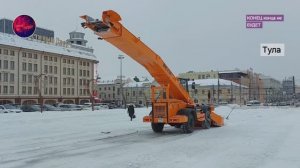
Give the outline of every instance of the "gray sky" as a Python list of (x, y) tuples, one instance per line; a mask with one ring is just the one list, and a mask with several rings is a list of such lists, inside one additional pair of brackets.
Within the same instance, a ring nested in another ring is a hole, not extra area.
[[(69, 32), (75, 30), (85, 32), (88, 45), (93, 47), (100, 62), (98, 71), (102, 79), (114, 79), (119, 73), (119, 67), (120, 63), (117, 57), (121, 52), (106, 42), (100, 40), (89, 30), (82, 29), (80, 15), (86, 14), (100, 19), (102, 11), (110, 9), (117, 11), (121, 15), (123, 25), (159, 54), (175, 74), (188, 71), (230, 70), (235, 68), (246, 69), (251, 67), (254, 71), (275, 77), (280, 80), (287, 76), (295, 75), (297, 83), (300, 83), (300, 59), (299, 55), (300, 33), (300, 14), (299, 9), (300, 1), (294, 0), (277, 1), (273, 0), (254, 0), (250, 1), (240, 0), (229, 0), (225, 1), (215, 0), (191, 0), (187, 1), (179, 0), (105, 0), (53, 0), (49, 1), (43, 0), (13, 0), (3, 1), (0, 7), (0, 16), (12, 19), (21, 14), (29, 14), (35, 19), (37, 26), (54, 30), (56, 38), (67, 39)], [(284, 14), (285, 22), (276, 22), (264, 23), (264, 29), (245, 29), (245, 14)], [(260, 57), (260, 43), (284, 43), (286, 51), (284, 57)], [(127, 56), (123, 61), (123, 73), (127, 76), (150, 76), (144, 68)]]

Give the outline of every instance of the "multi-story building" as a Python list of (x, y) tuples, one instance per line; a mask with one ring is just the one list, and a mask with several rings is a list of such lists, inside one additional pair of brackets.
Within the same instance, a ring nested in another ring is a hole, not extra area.
[[(113, 103), (117, 105), (133, 103), (132, 104), (147, 106), (151, 102), (150, 97), (150, 95), (152, 82), (146, 80), (146, 81), (137, 82), (133, 80), (130, 78), (127, 79), (122, 81), (122, 89), (121, 87), (121, 83), (120, 79), (110, 80), (104, 81), (100, 81), (98, 84), (99, 98), (100, 98), (102, 102)], [(123, 89), (123, 94), (121, 93), (122, 91)]]
[[(122, 101), (120, 92), (121, 88), (120, 82), (121, 83), (120, 79), (115, 79), (117, 80), (103, 80), (98, 82), (97, 84), (99, 95), (99, 99), (100, 97), (101, 102), (112, 103), (116, 104), (117, 105), (121, 105), (121, 101)], [(125, 83), (125, 81), (122, 82)]]
[[(24, 39), (10, 34), (0, 33), (0, 104), (11, 103), (16, 103), (20, 104), (29, 103), (40, 103), (42, 102), (52, 104), (59, 102), (68, 103), (82, 103), (90, 100), (90, 91), (93, 90), (94, 76), (95, 66), (98, 62), (95, 55), (90, 51), (74, 48), (72, 44), (64, 45), (48, 42), (30, 38)], [(78, 41), (84, 41), (84, 37), (80, 38), (77, 38)]]
[(139, 82), (133, 81), (132, 81), (125, 84), (124, 84), (123, 88), (124, 94), (124, 98), (126, 102), (126, 104), (130, 103), (132, 104), (144, 106), (149, 106), (151, 103), (151, 88), (152, 82), (148, 81)]
[(295, 90), (296, 96), (294, 97), (298, 100), (296, 101), (300, 101), (300, 86), (298, 85), (295, 86)]
[(245, 86), (247, 86), (248, 92), (248, 99), (246, 100), (258, 100), (261, 102), (265, 102), (265, 90), (263, 84), (263, 82), (260, 76), (260, 74), (254, 73), (252, 69), (243, 71), (237, 69), (237, 70), (224, 71), (220, 71), (219, 73), (219, 77), (222, 79), (229, 80)]
[(282, 83), (283, 98), (285, 101), (289, 101), (293, 99), (294, 98), (296, 94), (294, 77), (291, 77), (284, 79)]
[(177, 76), (180, 78), (182, 78), (191, 80), (195, 79), (193, 80), (200, 79), (214, 79), (218, 78), (218, 72), (216, 71), (210, 70), (212, 71), (203, 72), (199, 72), (189, 71), (185, 73), (181, 73)]
[[(248, 92), (247, 86), (242, 85), (234, 82), (232, 81), (221, 79), (201, 79), (197, 80), (191, 81), (188, 82), (189, 86), (189, 93), (196, 103), (202, 103), (206, 104), (211, 103), (229, 103), (240, 104), (244, 104), (248, 101), (247, 90)], [(211, 99), (212, 100), (208, 100), (208, 93), (210, 93)], [(195, 85), (195, 89), (192, 89), (192, 85)]]
[(273, 78), (269, 76), (267, 76), (261, 75), (261, 80), (263, 81), (263, 85), (265, 92), (265, 102), (269, 103), (276, 102), (280, 101), (282, 94), (282, 85), (280, 81)]

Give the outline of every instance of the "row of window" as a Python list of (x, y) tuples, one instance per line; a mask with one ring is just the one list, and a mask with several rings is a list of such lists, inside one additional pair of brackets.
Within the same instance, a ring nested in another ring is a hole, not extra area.
[(75, 89), (73, 88), (63, 88), (63, 95), (75, 95)]
[(73, 60), (67, 59), (63, 59), (63, 63), (71, 64), (75, 64), (75, 61)]
[(80, 89), (79, 95), (90, 95), (90, 90), (88, 89)]
[[(38, 54), (34, 53), (24, 52), (22, 52), (22, 56), (23, 58), (38, 59)], [(0, 49), (0, 54), (7, 55), (15, 56), (15, 51), (13, 50), (4, 49)], [(48, 56), (44, 56), (44, 60), (47, 61), (49, 61), (58, 62), (58, 58), (56, 57)], [(63, 63), (71, 64), (75, 64), (75, 61), (70, 59), (63, 59)], [(81, 61), (79, 63), (80, 66), (90, 66), (90, 63), (89, 62)]]
[[(106, 98), (110, 99), (111, 98), (111, 94), (107, 94), (106, 96), (106, 94), (102, 95), (100, 93), (99, 97), (102, 98), (106, 99)], [(115, 99), (115, 93), (113, 93), (112, 96), (113, 99)]]
[(68, 85), (75, 86), (75, 79), (73, 78), (63, 78), (63, 85)]
[[(29, 63), (23, 62), (22, 65), (22, 71), (37, 72), (38, 72), (38, 64)], [(0, 69), (3, 69), (1, 68), (8, 70), (8, 69), (13, 70), (15, 70), (15, 62), (13, 61), (4, 60), (0, 60)], [(56, 66), (44, 65), (44, 73), (57, 74), (58, 74), (58, 67)], [(75, 75), (75, 69), (73, 68), (63, 68), (63, 74), (66, 75)], [(89, 77), (90, 75), (90, 71), (88, 70), (80, 70), (80, 76), (85, 76)]]
[[(205, 74), (207, 75), (198, 75), (198, 79), (207, 79), (211, 78), (211, 75), (209, 74)], [(212, 77), (215, 78), (217, 77), (216, 74), (213, 74)]]
[(75, 69), (73, 68), (63, 68), (63, 75), (70, 75), (74, 76), (75, 74)]
[(50, 61), (57, 62), (57, 57), (48, 56), (44, 56), (44, 60), (46, 61)]
[(38, 56), (35, 52), (34, 54), (30, 53), (22, 52), (22, 57), (24, 58), (28, 58), (33, 59), (31, 58), (35, 59), (38, 59)]
[(57, 66), (49, 66), (51, 65), (47, 66), (49, 65), (44, 65), (44, 73), (49, 74), (58, 74), (58, 70)]
[[(63, 59), (63, 63), (68, 64), (75, 64), (75, 61), (70, 59)], [(89, 62), (81, 61), (79, 63), (80, 66), (90, 66), (90, 63)]]
[(38, 72), (38, 64), (36, 64), (28, 63), (28, 64), (24, 62), (22, 64), (22, 71), (37, 72)]
[(86, 70), (80, 70), (79, 76), (84, 76), (85, 78), (85, 76), (89, 77), (90, 75), (90, 71)]
[[(231, 92), (231, 90), (229, 89), (223, 90), (221, 88), (219, 91), (219, 94), (222, 94), (226, 92), (226, 90), (227, 90), (227, 93), (230, 94)], [(200, 92), (203, 94), (207, 94), (212, 90), (204, 90), (204, 89)], [(213, 93), (211, 94), (216, 94), (217, 92), (217, 90), (213, 90)], [(198, 93), (196, 89), (195, 92), (196, 95)]]
[(10, 86), (4, 85), (3, 88), (0, 84), (0, 94), (14, 94), (14, 86)]
[(89, 86), (91, 82), (91, 80), (84, 79), (80, 79), (79, 81), (79, 85), (82, 86)]
[(2, 69), (7, 70), (9, 69), (10, 70), (15, 70), (15, 62), (13, 61), (4, 60), (0, 60), (0, 69), (4, 68)]
[[(113, 86), (111, 87), (103, 87), (103, 88), (104, 91), (109, 90), (111, 90), (112, 87), (113, 92), (114, 90), (115, 92), (115, 86)], [(101, 91), (103, 89), (100, 87), (99, 86), (99, 91)]]
[(15, 56), (15, 52), (16, 51), (12, 50), (2, 49), (4, 50), (0, 49), (0, 54), (7, 55)]
[[(74, 76), (75, 74), (75, 69), (73, 68), (63, 68), (63, 75), (70, 75)], [(79, 76), (90, 77), (90, 71), (88, 70), (80, 70), (79, 72)]]
[[(30, 95), (34, 94), (35, 95), (39, 94), (39, 90), (38, 87), (34, 87), (28, 86), (30, 87), (23, 86), (22, 89), (22, 95)], [(58, 93), (58, 88), (47, 87), (43, 89), (44, 91), (44, 95), (57, 95)], [(7, 93), (14, 94), (14, 86), (3, 86), (3, 90), (0, 84), (0, 93), (5, 94), (9, 94)], [(75, 95), (75, 89), (73, 88), (63, 88), (63, 95)], [(80, 89), (80, 95), (89, 95), (89, 89)]]
[[(33, 83), (38, 84), (39, 81), (38, 80), (40, 79), (36, 78), (36, 76), (29, 74), (30, 75), (23, 74), (22, 77), (22, 83)], [(51, 77), (44, 76), (44, 78), (42, 82), (44, 84), (52, 84), (57, 85), (58, 83), (58, 77), (54, 77), (50, 76)]]
[[(22, 94), (25, 95), (30, 95), (35, 94), (33, 95), (39, 94), (39, 90), (38, 87), (34, 87), (28, 86), (30, 87), (23, 86), (22, 89)], [(57, 95), (58, 91), (58, 88), (54, 88), (50, 87), (51, 88), (44, 88), (44, 95)]]
[(0, 73), (0, 82), (9, 82), (13, 83), (15, 81), (15, 77), (13, 73), (9, 73), (3, 72), (5, 73)]
[(89, 62), (80, 61), (79, 64), (81, 66), (89, 66)]

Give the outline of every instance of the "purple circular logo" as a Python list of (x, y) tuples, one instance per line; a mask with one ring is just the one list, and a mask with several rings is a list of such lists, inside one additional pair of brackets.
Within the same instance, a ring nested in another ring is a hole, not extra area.
[(36, 26), (35, 22), (33, 18), (27, 15), (20, 15), (14, 20), (13, 25), (13, 29), (16, 35), (18, 35), (20, 37), (27, 37), (31, 36), (34, 32), (36, 28)]

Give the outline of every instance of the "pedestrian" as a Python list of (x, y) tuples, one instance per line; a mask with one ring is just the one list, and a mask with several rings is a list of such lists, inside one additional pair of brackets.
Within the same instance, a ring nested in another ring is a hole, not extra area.
[(127, 111), (129, 115), (131, 122), (134, 117), (135, 119), (135, 115), (134, 112), (135, 114), (134, 105), (130, 104), (128, 107), (128, 111)]

